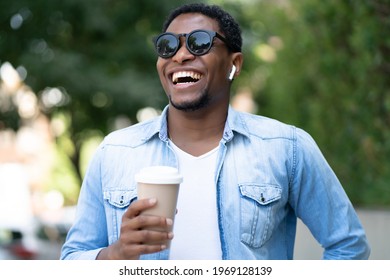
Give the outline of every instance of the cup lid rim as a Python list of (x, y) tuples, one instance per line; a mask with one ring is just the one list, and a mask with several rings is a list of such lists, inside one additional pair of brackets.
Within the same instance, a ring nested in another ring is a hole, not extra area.
[(179, 172), (177, 168), (169, 166), (150, 166), (142, 169), (136, 174), (135, 173), (135, 178), (136, 182), (140, 183), (163, 184), (178, 184), (183, 181), (183, 177)]

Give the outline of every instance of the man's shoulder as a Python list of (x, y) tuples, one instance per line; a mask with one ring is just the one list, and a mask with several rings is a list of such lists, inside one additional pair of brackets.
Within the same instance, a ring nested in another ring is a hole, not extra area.
[(296, 134), (297, 129), (294, 125), (288, 124), (276, 119), (266, 116), (247, 113), (241, 112), (237, 112), (238, 116), (241, 120), (242, 124), (246, 127), (247, 132), (251, 135), (266, 139), (279, 138), (294, 139)]

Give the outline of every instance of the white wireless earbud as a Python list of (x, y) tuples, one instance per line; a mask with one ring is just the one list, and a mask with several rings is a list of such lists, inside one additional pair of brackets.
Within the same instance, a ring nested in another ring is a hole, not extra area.
[(231, 71), (228, 78), (231, 82), (232, 81), (234, 77), (235, 71), (236, 73), (236, 68), (234, 64), (233, 65)]

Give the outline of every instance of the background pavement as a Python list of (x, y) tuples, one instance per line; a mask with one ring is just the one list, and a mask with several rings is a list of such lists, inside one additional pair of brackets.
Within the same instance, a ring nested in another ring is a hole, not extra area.
[[(367, 237), (371, 247), (371, 251), (370, 260), (390, 260), (390, 210), (375, 210), (357, 209), (357, 213), (366, 232)], [(305, 225), (299, 220), (298, 225), (294, 259), (307, 260), (312, 260), (321, 259), (322, 255), (322, 249), (313, 237)]]

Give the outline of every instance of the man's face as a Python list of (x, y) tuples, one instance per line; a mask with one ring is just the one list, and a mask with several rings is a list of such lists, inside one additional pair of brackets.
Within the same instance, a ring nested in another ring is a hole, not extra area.
[[(180, 37), (181, 44), (176, 54), (172, 57), (166, 59), (159, 57), (157, 61), (157, 70), (163, 87), (169, 99), (171, 105), (180, 110), (189, 111), (194, 111), (212, 105), (216, 106), (219, 104), (225, 106), (229, 99), (230, 82), (227, 78), (232, 66), (232, 56), (224, 42), (217, 38), (214, 39), (212, 47), (207, 54), (200, 56), (195, 56), (188, 51), (185, 45), (185, 37)], [(219, 30), (218, 23), (214, 20), (201, 14), (195, 13), (190, 14), (183, 14), (174, 19), (167, 29), (167, 32), (178, 33), (189, 33), (194, 30), (198, 29), (211, 30), (219, 33), (224, 36)]]

